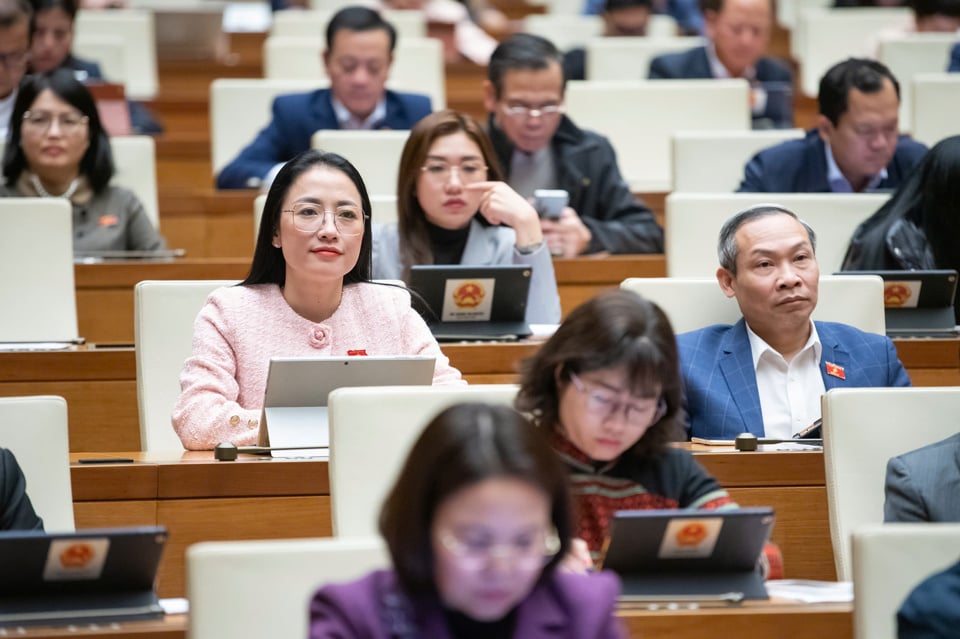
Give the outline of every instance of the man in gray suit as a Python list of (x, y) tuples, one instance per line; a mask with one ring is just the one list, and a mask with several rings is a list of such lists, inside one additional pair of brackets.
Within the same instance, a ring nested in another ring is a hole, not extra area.
[(960, 522), (960, 432), (946, 439), (890, 459), (887, 465), (885, 487), (884, 522)]

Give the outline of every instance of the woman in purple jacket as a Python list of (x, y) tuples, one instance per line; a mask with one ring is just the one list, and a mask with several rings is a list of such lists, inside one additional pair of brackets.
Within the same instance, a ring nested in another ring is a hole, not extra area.
[(373, 573), (350, 584), (325, 586), (315, 595), (310, 608), (310, 638), (433, 639), (485, 637), (535, 639), (602, 639), (624, 637), (622, 626), (613, 614), (620, 583), (609, 573), (577, 574), (558, 570), (558, 564), (569, 549), (572, 533), (571, 506), (564, 469), (539, 431), (509, 407), (465, 403), (445, 410), (430, 423), (414, 446), (381, 512), (380, 526), (395, 568)]

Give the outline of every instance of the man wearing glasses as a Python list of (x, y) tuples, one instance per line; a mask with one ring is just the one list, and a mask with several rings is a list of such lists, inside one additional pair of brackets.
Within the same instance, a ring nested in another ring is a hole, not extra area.
[(25, 73), (30, 45), (30, 24), (32, 12), (31, 5), (25, 0), (0, 0), (0, 139), (6, 138), (19, 84)]
[(331, 87), (307, 93), (280, 96), (273, 102), (273, 120), (238, 156), (222, 169), (217, 178), (217, 187), (223, 189), (247, 188), (268, 185), (284, 163), (310, 146), (313, 134), (320, 129), (408, 129), (432, 111), (429, 97), (417, 94), (398, 93), (385, 89), (396, 40), (396, 30), (375, 11), (362, 7), (348, 7), (335, 13), (327, 27), (327, 47), (323, 54), (323, 61)]
[(649, 208), (632, 195), (617, 166), (614, 150), (606, 138), (578, 127), (564, 113), (565, 80), (562, 68), (563, 56), (549, 40), (528, 34), (518, 34), (503, 41), (492, 54), (485, 84), (485, 106), (490, 114), (488, 125), (491, 139), (511, 187), (525, 197), (532, 197), (537, 189), (561, 189), (569, 194), (568, 204), (557, 219), (541, 219), (542, 233), (553, 254), (566, 257), (605, 251), (612, 253), (659, 253), (663, 251), (663, 233)]

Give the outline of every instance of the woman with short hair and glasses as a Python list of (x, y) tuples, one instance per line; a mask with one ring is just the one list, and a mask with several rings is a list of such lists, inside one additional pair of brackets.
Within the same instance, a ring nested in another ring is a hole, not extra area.
[(560, 302), (550, 253), (544, 242), (537, 213), (532, 205), (504, 182), (500, 167), (487, 136), (478, 124), (468, 116), (446, 109), (427, 116), (414, 126), (403, 150), (399, 167), (397, 200), (398, 224), (377, 225), (374, 231), (374, 277), (378, 279), (401, 279), (409, 283), (411, 266), (425, 264), (497, 265), (504, 264), (529, 265), (532, 270), (526, 317), (530, 323), (559, 323), (561, 315)]
[(52, 197), (69, 199), (73, 209), (73, 245), (75, 251), (129, 250), (154, 250), (164, 248), (165, 244), (136, 195), (127, 189), (109, 184), (115, 170), (108, 136), (101, 124), (95, 102), (88, 90), (69, 71), (61, 69), (50, 73), (28, 76), (21, 86), (15, 103), (3, 160), (4, 185), (0, 186), (0, 197)]
[(572, 531), (570, 499), (564, 470), (540, 432), (519, 414), (505, 406), (462, 404), (447, 409), (434, 418), (415, 443), (380, 513), (380, 529), (392, 559), (393, 569), (377, 571), (349, 584), (324, 586), (315, 594), (310, 607), (310, 639), (428, 639), (487, 637), (527, 639), (611, 639), (626, 636), (614, 613), (620, 583), (611, 573), (576, 574), (557, 569), (569, 548)]
[(220, 441), (243, 445), (256, 443), (269, 363), (271, 357), (372, 356), (424, 355), (436, 358), (433, 383), (462, 383), (460, 372), (451, 367), (421, 317), (411, 307), (409, 293), (402, 287), (371, 282), (371, 206), (363, 181), (355, 167), (339, 155), (308, 150), (284, 164), (268, 192), (249, 275), (239, 286), (220, 288), (211, 294), (194, 323), (193, 355), (186, 361), (180, 377), (182, 392), (173, 412), (173, 426), (186, 449), (213, 449)]
[(658, 306), (629, 291), (617, 290), (599, 294), (570, 313), (553, 336), (534, 355), (523, 363), (521, 384), (516, 403), (518, 409), (529, 413), (537, 424), (548, 432), (552, 444), (569, 472), (578, 509), (577, 533), (595, 558), (600, 550), (615, 511), (675, 508), (712, 509), (737, 507), (728, 494), (688, 451), (668, 445), (680, 433), (678, 422), (682, 408), (681, 386), (676, 339), (669, 320)]

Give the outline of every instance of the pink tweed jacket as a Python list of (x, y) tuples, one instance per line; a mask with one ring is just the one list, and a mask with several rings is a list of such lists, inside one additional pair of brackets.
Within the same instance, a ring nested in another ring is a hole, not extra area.
[(277, 285), (238, 286), (219, 289), (211, 294), (195, 321), (192, 356), (186, 361), (180, 376), (181, 393), (172, 416), (172, 424), (186, 448), (195, 450), (212, 449), (217, 443), (229, 441), (239, 445), (255, 444), (270, 358), (275, 356), (302, 357), (362, 355), (376, 356), (399, 355), (424, 355), (437, 357), (433, 384), (464, 383), (458, 370), (451, 366), (423, 320), (411, 307), (409, 296), (403, 289), (369, 283), (344, 286), (340, 306), (328, 320), (318, 324), (299, 316), (287, 303)]

